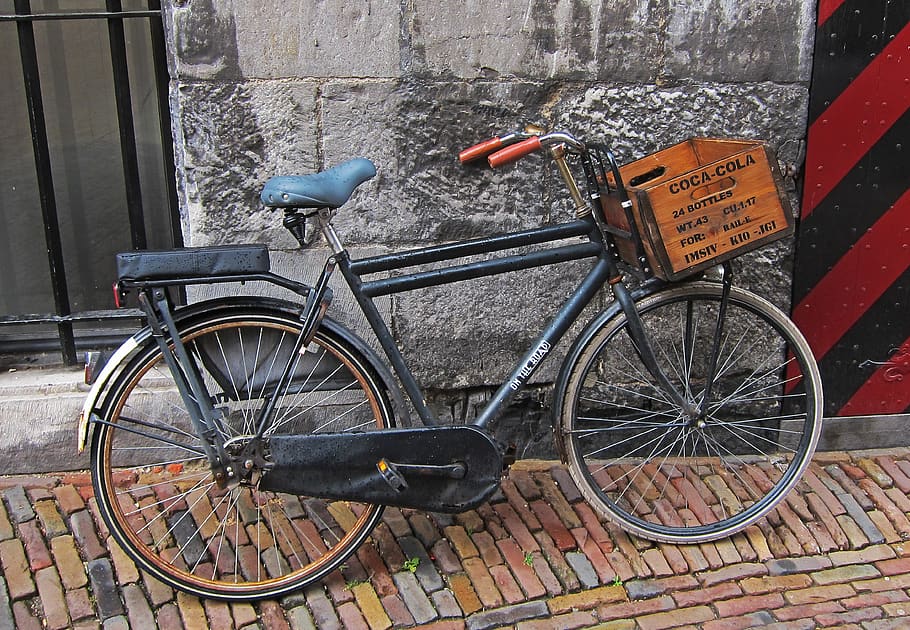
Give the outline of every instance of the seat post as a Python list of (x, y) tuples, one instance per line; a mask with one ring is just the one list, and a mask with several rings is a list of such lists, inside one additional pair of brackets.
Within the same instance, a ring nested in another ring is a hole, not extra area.
[(334, 254), (339, 254), (345, 251), (344, 247), (337, 233), (331, 223), (334, 208), (320, 208), (317, 215), (320, 227), (328, 242), (332, 249)]

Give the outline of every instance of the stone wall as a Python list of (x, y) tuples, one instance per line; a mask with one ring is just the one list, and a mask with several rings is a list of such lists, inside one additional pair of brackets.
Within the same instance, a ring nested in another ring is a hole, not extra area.
[[(569, 217), (569, 203), (551, 164), (538, 155), (497, 172), (459, 167), (455, 155), (461, 149), (496, 133), (534, 123), (609, 142), (623, 162), (695, 135), (748, 137), (770, 140), (785, 164), (800, 164), (805, 134), (815, 3), (808, 0), (466, 0), (449, 4), (432, 0), (268, 0), (256, 3), (191, 0), (171, 4), (166, 18), (173, 80), (171, 98), (184, 231), (188, 245), (254, 241), (270, 243), (281, 267), (311, 278), (326, 250), (296, 254), (277, 217), (258, 204), (258, 188), (271, 175), (312, 172), (355, 156), (366, 156), (377, 164), (380, 175), (358, 190), (334, 222), (354, 254), (412, 247), (536, 226)], [(384, 305), (417, 375), (439, 403), (457, 416), (503, 378), (551, 310), (540, 304), (565, 295), (584, 263), (399, 295)], [(739, 281), (786, 307), (789, 300), (791, 244), (784, 243), (748, 257)], [(540, 376), (543, 386), (555, 376), (558, 360)], [(343, 295), (339, 317), (348, 318)]]

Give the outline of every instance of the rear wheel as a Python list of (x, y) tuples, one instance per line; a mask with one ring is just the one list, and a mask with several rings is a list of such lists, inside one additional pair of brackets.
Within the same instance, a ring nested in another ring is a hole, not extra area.
[[(274, 597), (319, 580), (337, 567), (364, 541), (381, 516), (382, 506), (262, 491), (257, 487), (258, 469), (247, 482), (221, 489), (216, 482), (172, 377), (155, 342), (151, 338), (136, 352), (110, 387), (103, 406), (103, 422), (95, 430), (92, 446), (92, 474), (98, 506), (116, 540), (139, 565), (164, 582), (198, 596), (237, 600)], [(379, 430), (394, 425), (393, 411), (384, 387), (367, 360), (344, 336), (323, 326), (305, 352), (295, 355), (291, 348), (301, 326), (296, 316), (276, 309), (227, 306), (177, 321), (181, 339), (195, 362), (220, 417), (219, 437), (229, 452), (242, 448), (252, 434), (255, 418), (288, 361), (295, 360), (294, 377), (279, 397), (270, 435)]]
[[(592, 333), (575, 356), (563, 395), (559, 436), (573, 477), (583, 494), (600, 512), (641, 537), (664, 542), (693, 543), (727, 536), (753, 523), (774, 507), (797, 482), (813, 453), (821, 427), (822, 394), (818, 370), (807, 343), (793, 323), (770, 303), (746, 291), (732, 289), (721, 333), (716, 333), (722, 286), (712, 283), (696, 282), (664, 290), (637, 302), (642, 322), (659, 364), (673, 385), (700, 414), (681, 408), (644, 366), (628, 332), (629, 322), (621, 310)], [(716, 350), (718, 360), (709, 400), (705, 400), (710, 360)]]

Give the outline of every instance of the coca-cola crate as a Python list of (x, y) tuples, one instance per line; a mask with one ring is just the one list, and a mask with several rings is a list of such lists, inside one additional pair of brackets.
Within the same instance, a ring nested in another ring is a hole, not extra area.
[[(631, 266), (666, 280), (677, 280), (791, 234), (794, 228), (790, 204), (784, 192), (774, 152), (766, 145), (758, 141), (708, 138), (693, 138), (620, 167), (621, 178), (632, 204), (631, 214), (639, 233), (646, 264), (639, 260), (635, 241), (612, 176), (608, 176), (610, 192), (600, 197), (608, 223), (619, 229), (620, 236), (613, 236), (622, 259)], [(622, 233), (631, 233), (632, 237), (624, 238)]]

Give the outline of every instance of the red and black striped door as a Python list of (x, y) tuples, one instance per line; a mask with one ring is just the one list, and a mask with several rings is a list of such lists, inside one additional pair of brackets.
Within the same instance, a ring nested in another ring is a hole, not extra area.
[(809, 339), (823, 373), (827, 417), (907, 413), (910, 409), (910, 111), (910, 0), (820, 0), (810, 103), (809, 126), (801, 219), (797, 246), (793, 318)]

